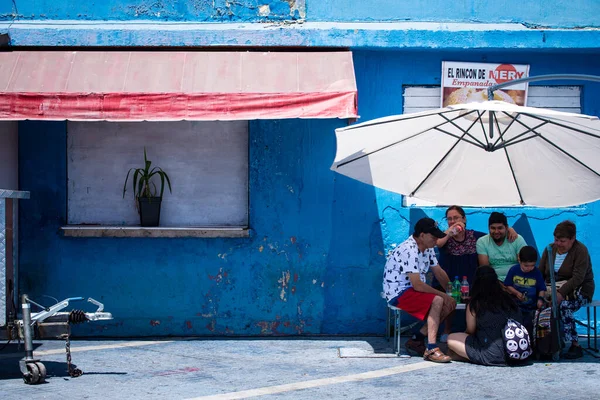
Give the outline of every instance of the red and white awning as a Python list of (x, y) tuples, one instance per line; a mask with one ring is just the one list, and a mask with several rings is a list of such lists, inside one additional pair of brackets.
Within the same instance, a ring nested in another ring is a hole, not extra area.
[(0, 53), (0, 120), (96, 120), (119, 121), (232, 120), (306, 118), (357, 118), (357, 93), (351, 52), (275, 52), (115, 51), (16, 51)]

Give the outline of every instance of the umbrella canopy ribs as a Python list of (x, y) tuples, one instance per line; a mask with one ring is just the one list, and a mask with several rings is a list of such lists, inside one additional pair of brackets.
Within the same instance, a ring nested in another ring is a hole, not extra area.
[(449, 106), (445, 108), (417, 113), (386, 117), (336, 130), (337, 151), (332, 170), (376, 187), (434, 202), (441, 205), (458, 204), (465, 206), (503, 206), (526, 205), (542, 207), (561, 207), (582, 204), (600, 199), (600, 122), (597, 117), (515, 105), (499, 101), (483, 102)]

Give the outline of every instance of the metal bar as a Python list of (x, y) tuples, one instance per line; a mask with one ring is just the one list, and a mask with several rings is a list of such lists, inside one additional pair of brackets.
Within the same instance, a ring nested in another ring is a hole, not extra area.
[(513, 80), (499, 84), (488, 87), (488, 100), (491, 101), (493, 100), (493, 92), (498, 89), (517, 84), (521, 83), (530, 82), (550, 80), (584, 80), (591, 81), (600, 82), (600, 76), (579, 74), (549, 74), (532, 77), (522, 78)]
[[(521, 192), (520, 187), (515, 174), (511, 159), (506, 148), (504, 147), (505, 156), (508, 162), (513, 180), (515, 184), (520, 200), (521, 205), (524, 205), (525, 203)], [(500, 137), (503, 138), (502, 134)], [(501, 141), (504, 142), (504, 140)]]
[[(407, 114), (398, 116), (398, 118), (393, 120), (380, 121), (376, 120), (368, 121), (364, 122), (364, 124), (359, 124), (351, 126), (344, 128), (344, 132), (345, 131), (362, 128), (368, 126), (373, 126), (395, 122), (399, 120), (406, 120), (418, 118), (422, 118), (425, 116), (430, 116), (441, 115), (447, 113), (452, 113), (458, 111), (455, 109), (448, 109), (443, 111), (435, 110), (430, 110), (429, 114), (420, 115), (423, 113), (415, 113), (416, 115)], [(462, 115), (455, 117), (454, 119), (462, 118)]]
[[(458, 136), (449, 132), (445, 131), (439, 127), (439, 125), (431, 129), (434, 129), (461, 140), (474, 145), (481, 148), (485, 149), (486, 147), (483, 142), (479, 140), (474, 136), (469, 133), (473, 127), (477, 124), (477, 122), (481, 120), (481, 115), (478, 114), (477, 118), (473, 121), (471, 125), (464, 130), (453, 122), (460, 117), (449, 119), (444, 115), (440, 113), (440, 116), (448, 121), (452, 125), (458, 129), (464, 135)], [(477, 145), (468, 140), (464, 139), (465, 134), (480, 145)], [(469, 113), (460, 115), (464, 117), (474, 112), (470, 111)], [(487, 143), (487, 137), (486, 140)]]
[(31, 306), (28, 301), (28, 297), (24, 294), (21, 298), (22, 306), (23, 329), (24, 337), (25, 360), (33, 360), (33, 346), (32, 342), (33, 340), (33, 336), (31, 322)]
[(596, 319), (596, 306), (594, 306), (594, 350), (598, 351), (598, 330), (597, 332), (598, 327), (598, 323)]
[(390, 336), (391, 318), (391, 309), (388, 307), (386, 307), (387, 309), (386, 328), (385, 337), (388, 342), (389, 342)]
[[(438, 168), (460, 142), (463, 141), (464, 136), (467, 135), (467, 131), (464, 131), (463, 135), (454, 144), (438, 162), (434, 167), (409, 195), (412, 197), (416, 195), (415, 194), (420, 188)], [(473, 123), (469, 129), (474, 125)]]
[(588, 348), (590, 348), (591, 344), (591, 339), (590, 337), (591, 331), (590, 324), (591, 326), (590, 313), (590, 308), (588, 307), (586, 308), (587, 314), (587, 324)]
[(565, 151), (560, 147), (555, 144), (551, 141), (540, 134), (536, 132), (535, 132), (539, 138), (540, 138), (548, 143), (559, 151), (561, 152), (591, 172), (600, 177), (600, 173), (594, 170), (584, 163), (577, 158), (573, 156), (569, 153)]
[[(442, 123), (426, 129), (403, 139), (367, 153), (365, 153), (351, 159), (349, 159), (339, 163), (336, 167), (336, 170), (350, 163), (361, 159), (370, 155), (394, 146), (408, 140), (420, 135), (428, 132), (432, 129), (436, 129), (439, 127), (456, 119), (462, 118), (465, 115), (459, 115), (451, 119), (445, 118), (446, 121)], [(397, 121), (384, 121), (362, 126), (363, 127), (391, 123)], [(450, 110), (439, 114), (441, 117), (443, 113), (451, 112), (455, 112), (457, 110)], [(404, 120), (423, 117), (421, 116), (412, 117), (403, 119)], [(347, 127), (346, 130), (350, 130)], [(463, 130), (459, 128), (461, 131)]]

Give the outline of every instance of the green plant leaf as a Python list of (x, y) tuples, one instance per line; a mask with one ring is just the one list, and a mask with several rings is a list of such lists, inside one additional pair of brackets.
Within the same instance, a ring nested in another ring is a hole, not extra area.
[(144, 168), (131, 168), (126, 175), (123, 191), (123, 197), (125, 197), (127, 183), (131, 173), (133, 170), (132, 185), (135, 198), (146, 197), (155, 197), (158, 190), (156, 185), (152, 180), (153, 176), (157, 175), (161, 178), (160, 189), (160, 197), (162, 198), (164, 191), (165, 179), (170, 191), (172, 194), (172, 189), (170, 180), (167, 174), (159, 167), (152, 167), (151, 162), (147, 157), (147, 152), (144, 146)]

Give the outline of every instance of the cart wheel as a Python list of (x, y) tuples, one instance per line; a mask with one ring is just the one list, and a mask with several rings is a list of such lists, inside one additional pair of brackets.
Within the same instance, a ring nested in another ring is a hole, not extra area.
[(552, 354), (552, 360), (556, 362), (560, 360), (560, 352), (556, 352)]
[(40, 373), (38, 366), (34, 363), (28, 363), (27, 362), (26, 367), (28, 371), (27, 373), (23, 375), (24, 382), (31, 385), (39, 383)]
[(41, 362), (37, 362), (34, 364), (38, 367), (39, 371), (39, 378), (38, 383), (43, 383), (45, 382), (46, 374), (46, 369), (45, 365)]

